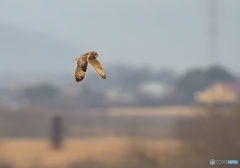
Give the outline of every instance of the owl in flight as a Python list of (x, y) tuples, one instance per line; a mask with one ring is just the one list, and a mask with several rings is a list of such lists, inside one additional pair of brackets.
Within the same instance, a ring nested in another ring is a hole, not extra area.
[(98, 56), (97, 52), (93, 51), (86, 53), (82, 55), (75, 59), (76, 61), (75, 78), (75, 79), (77, 82), (82, 81), (85, 76), (85, 74), (87, 70), (88, 63), (92, 66), (95, 71), (104, 79), (106, 79), (106, 76), (100, 63), (96, 58), (98, 57)]

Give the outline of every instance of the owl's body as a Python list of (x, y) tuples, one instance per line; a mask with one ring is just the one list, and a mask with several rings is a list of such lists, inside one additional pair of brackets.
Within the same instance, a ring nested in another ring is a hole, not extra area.
[(93, 51), (86, 53), (80, 56), (76, 59), (76, 64), (75, 75), (75, 79), (77, 82), (82, 81), (85, 76), (85, 74), (87, 70), (88, 63), (92, 66), (95, 71), (104, 79), (106, 79), (106, 76), (100, 63), (96, 58), (98, 57), (98, 56), (97, 52)]

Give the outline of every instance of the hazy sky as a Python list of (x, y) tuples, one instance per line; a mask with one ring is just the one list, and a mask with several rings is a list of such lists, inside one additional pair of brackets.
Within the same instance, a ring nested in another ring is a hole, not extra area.
[[(36, 33), (48, 37), (72, 47), (74, 52), (67, 52), (59, 56), (52, 54), (42, 54), (41, 58), (36, 58), (39, 63), (39, 70), (45, 66), (49, 70), (59, 69), (66, 71), (72, 72), (75, 65), (73, 60), (77, 55), (90, 50), (96, 50), (103, 65), (107, 66), (113, 63), (122, 63), (137, 66), (151, 66), (158, 69), (169, 67), (181, 72), (189, 68), (196, 66), (205, 67), (215, 60), (209, 54), (209, 46), (208, 30), (209, 20), (208, 16), (209, 10), (208, 6), (209, 0), (130, 0), (126, 1), (108, 0), (43, 0), (39, 1), (35, 0), (0, 0), (0, 26), (5, 25), (31, 33)], [(240, 0), (217, 0), (217, 56), (216, 61), (224, 65), (228, 68), (236, 73), (240, 73), (240, 10)], [(16, 54), (22, 66), (26, 71), (33, 67), (28, 64), (35, 60), (35, 55), (31, 55), (32, 59), (28, 60), (24, 60), (29, 58), (24, 54)], [(8, 51), (4, 46), (4, 53), (0, 51), (1, 61), (3, 63)], [(2, 66), (1, 71), (8, 70), (9, 66)], [(51, 66), (56, 59), (59, 59), (56, 66)], [(48, 43), (55, 43), (54, 40)], [(17, 67), (11, 67), (12, 70)]]

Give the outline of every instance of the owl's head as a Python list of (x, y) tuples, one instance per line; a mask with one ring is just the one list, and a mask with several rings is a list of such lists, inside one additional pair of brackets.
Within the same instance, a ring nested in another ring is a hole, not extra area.
[(96, 52), (94, 52), (95, 59), (96, 58), (98, 57), (98, 53)]

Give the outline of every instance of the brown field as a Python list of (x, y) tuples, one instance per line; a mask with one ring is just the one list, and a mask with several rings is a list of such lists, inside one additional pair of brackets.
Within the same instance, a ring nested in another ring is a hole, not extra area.
[[(50, 124), (51, 119), (48, 115), (35, 113), (31, 114), (26, 112), (22, 114), (14, 113), (2, 113), (0, 132), (2, 137), (10, 137), (17, 134), (22, 135), (19, 137), (38, 135), (36, 139), (21, 139), (15, 136), (15, 139), (8, 138), (0, 139), (0, 168), (94, 168), (118, 168), (127, 167), (131, 168), (166, 167), (192, 167), (196, 166), (196, 159), (203, 168), (209, 165), (209, 160), (213, 155), (219, 158), (236, 158), (239, 154), (239, 123), (239, 109), (234, 110), (230, 108), (220, 108), (212, 109), (211, 113), (209, 109), (201, 107), (182, 107), (175, 107), (121, 108), (115, 108), (96, 110), (90, 112), (86, 114), (68, 113), (63, 114), (65, 137), (79, 137), (74, 139), (66, 138), (60, 150), (53, 150), (49, 140), (44, 138), (49, 138)], [(45, 120), (38, 120), (42, 117)], [(129, 137), (136, 137), (134, 139)]]
[[(135, 140), (127, 138), (109, 137), (101, 137), (99, 138), (92, 138), (72, 139), (68, 139), (64, 141), (62, 149), (58, 150), (53, 150), (48, 140), (42, 139), (5, 139), (1, 140), (0, 145), (0, 162), (4, 162), (11, 163), (14, 167), (18, 168), (25, 167), (25, 168), (36, 167), (36, 165), (39, 167), (64, 167), (68, 164), (72, 162), (82, 161), (87, 160), (94, 160), (102, 162), (112, 163), (117, 161), (123, 157), (125, 153), (131, 145), (135, 142), (139, 142), (139, 140)], [(179, 141), (173, 140), (157, 140), (145, 139), (144, 142), (148, 147), (150, 151), (153, 149), (158, 151), (160, 155), (165, 151), (170, 151), (177, 148), (180, 143)]]
[(139, 107), (121, 108), (109, 108), (106, 113), (111, 116), (148, 116), (167, 117), (195, 117), (201, 115), (206, 115), (206, 108), (202, 107), (190, 106), (170, 106), (166, 107)]
[(32, 109), (25, 109), (22, 111), (8, 111), (0, 110), (0, 136), (3, 137), (21, 138), (28, 137), (33, 137), (44, 138), (49, 137), (51, 123), (53, 116), (57, 114), (62, 117), (66, 136), (70, 137), (105, 136), (139, 136), (168, 138), (173, 135), (171, 134), (172, 126), (178, 117), (193, 117), (197, 115), (204, 114), (201, 110), (196, 110), (196, 107), (180, 106), (174, 107), (148, 107), (146, 108), (142, 107), (122, 108), (92, 109), (88, 111), (81, 112), (69, 111), (68, 112), (64, 111), (54, 112), (50, 113), (49, 111), (39, 111)]

